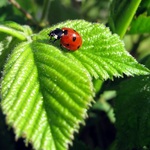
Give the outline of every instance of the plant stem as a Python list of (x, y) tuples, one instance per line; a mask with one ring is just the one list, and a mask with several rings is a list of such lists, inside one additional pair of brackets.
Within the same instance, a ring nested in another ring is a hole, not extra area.
[(8, 27), (1, 25), (0, 26), (0, 32), (3, 32), (13, 36), (14, 37), (18, 38), (18, 39), (23, 41), (27, 40), (27, 36), (23, 33), (19, 31), (17, 31), (14, 29), (12, 29)]
[(40, 21), (41, 19), (40, 23), (41, 21), (41, 24), (45, 24), (45, 21), (46, 23), (48, 19), (46, 18), (48, 18), (48, 14), (51, 1), (52, 0), (44, 0), (44, 3), (42, 15)]
[(118, 17), (117, 17), (115, 21), (116, 21), (115, 26), (115, 31), (119, 36), (120, 34), (120, 36), (122, 39), (125, 34), (134, 16), (139, 5), (141, 1), (142, 0), (132, 0), (127, 2), (126, 3), (126, 7), (124, 7)]
[(30, 14), (20, 6), (20, 4), (14, 0), (9, 0), (9, 2), (19, 10), (25, 15), (27, 19), (31, 20), (35, 25), (36, 23), (36, 22)]

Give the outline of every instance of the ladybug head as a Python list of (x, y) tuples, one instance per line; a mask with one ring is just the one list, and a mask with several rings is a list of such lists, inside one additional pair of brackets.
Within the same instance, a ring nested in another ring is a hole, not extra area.
[(56, 39), (60, 39), (64, 33), (63, 32), (60, 28), (56, 28), (56, 29), (52, 31), (48, 34), (50, 37), (54, 37)]

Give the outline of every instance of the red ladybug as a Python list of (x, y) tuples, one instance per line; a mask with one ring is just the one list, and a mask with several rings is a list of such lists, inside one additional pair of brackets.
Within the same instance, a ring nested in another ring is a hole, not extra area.
[(57, 28), (49, 33), (48, 35), (50, 36), (50, 40), (52, 40), (52, 36), (54, 39), (53, 43), (54, 42), (60, 39), (60, 46), (62, 46), (67, 49), (73, 51), (74, 51), (80, 48), (82, 44), (82, 39), (78, 32), (77, 33), (74, 29), (70, 28), (63, 27), (62, 29), (58, 28)]

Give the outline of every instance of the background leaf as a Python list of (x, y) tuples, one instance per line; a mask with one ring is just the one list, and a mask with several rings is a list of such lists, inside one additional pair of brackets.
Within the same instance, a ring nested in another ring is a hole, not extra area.
[(7, 0), (1, 0), (0, 3), (0, 7), (6, 6), (5, 5), (9, 2)]
[(150, 100), (150, 91), (149, 93), (150, 85), (150, 80), (149, 76), (144, 76), (146, 77), (141, 76), (143, 77), (136, 77), (128, 80), (121, 84), (120, 89), (118, 92), (118, 96), (116, 100), (116, 124), (118, 131), (118, 140), (117, 138), (118, 144), (118, 150), (123, 149), (125, 150), (132, 149), (136, 148), (143, 149), (144, 146), (149, 146), (150, 140), (150, 112), (150, 104), (149, 106)]
[(118, 34), (121, 38), (123, 38), (136, 12), (140, 3), (141, 3), (141, 0), (132, 1), (122, 0), (113, 0), (112, 4), (111, 11), (109, 19), (109, 23), (110, 27), (113, 32)]
[(1, 35), (0, 38), (0, 63), (1, 61), (0, 66), (0, 71), (3, 67), (5, 62), (8, 55), (9, 54), (10, 54), (14, 47), (23, 40), (25, 40), (25, 39), (30, 37), (28, 36), (32, 34), (31, 28), (30, 30), (29, 26), (22, 26), (14, 22), (8, 21), (6, 22), (1, 22), (0, 25), (0, 32), (1, 30), (0, 35)]
[[(142, 76), (138, 77), (135, 77), (131, 79), (128, 79), (120, 84), (120, 89), (118, 92), (118, 94), (115, 105), (116, 115), (116, 126), (118, 131), (117, 134), (117, 149), (123, 149), (125, 150), (137, 148), (140, 149), (149, 149), (150, 138), (150, 104), (149, 106), (150, 100), (150, 91), (149, 93), (150, 85), (150, 80), (149, 76)], [(149, 68), (150, 68), (150, 56), (148, 56), (141, 62), (144, 64)]]
[(15, 37), (21, 40), (26, 40), (27, 38), (31, 38), (29, 37), (32, 33), (32, 31), (29, 26), (23, 25), (25, 26), (22, 26), (16, 23), (11, 21), (6, 21), (8, 22), (1, 22), (0, 25), (0, 32), (6, 33), (13, 36), (14, 37)]
[(141, 34), (146, 33), (150, 33), (150, 17), (144, 15), (140, 15), (140, 16), (132, 21), (131, 27), (129, 31), (130, 34), (136, 34), (140, 33)]
[(12, 37), (10, 36), (6, 36), (5, 34), (1, 34), (0, 39), (0, 63), (1, 61), (0, 66), (0, 70), (1, 70), (5, 62), (7, 56), (10, 52), (11, 50), (10, 46), (12, 41)]
[(137, 11), (136, 14), (136, 15), (147, 14), (148, 17), (150, 14), (150, 1), (146, 0), (142, 0), (140, 4), (140, 6)]

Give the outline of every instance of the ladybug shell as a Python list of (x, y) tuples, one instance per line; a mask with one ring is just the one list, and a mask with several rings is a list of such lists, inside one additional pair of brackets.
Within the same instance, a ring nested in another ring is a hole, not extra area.
[(60, 44), (65, 48), (69, 50), (75, 51), (76, 50), (80, 48), (82, 44), (82, 39), (78, 32), (77, 33), (74, 29), (68, 28), (64, 28), (66, 27), (62, 28), (62, 30), (64, 34), (64, 36), (63, 34), (60, 40)]

